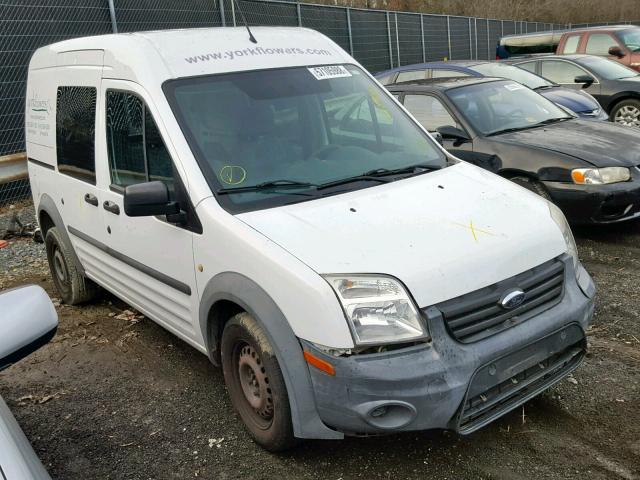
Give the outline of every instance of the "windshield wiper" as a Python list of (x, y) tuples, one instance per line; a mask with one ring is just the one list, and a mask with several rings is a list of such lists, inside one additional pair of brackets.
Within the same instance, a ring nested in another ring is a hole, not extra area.
[(555, 123), (572, 119), (572, 117), (557, 117), (542, 121), (537, 123), (524, 126), (504, 129), (491, 132), (485, 135), (487, 137), (501, 134), (514, 132), (521, 131)]
[[(233, 188), (222, 188), (215, 193), (224, 195), (226, 194), (248, 192), (261, 192), (270, 193), (276, 190), (288, 189), (305, 188), (317, 187), (319, 185), (307, 182), (302, 182), (291, 180), (276, 180), (259, 183), (255, 185), (245, 186)], [(307, 192), (277, 192), (280, 193), (285, 193), (289, 195), (302, 195), (309, 196), (314, 194)]]
[(396, 175), (400, 175), (408, 173), (413, 174), (418, 174), (440, 169), (440, 166), (432, 166), (421, 164), (417, 164), (396, 169), (391, 169), (381, 168), (370, 170), (360, 175), (354, 176), (321, 184), (317, 188), (317, 190), (321, 190), (350, 183), (361, 181), (375, 181), (381, 183), (387, 183), (393, 181), (384, 177)]

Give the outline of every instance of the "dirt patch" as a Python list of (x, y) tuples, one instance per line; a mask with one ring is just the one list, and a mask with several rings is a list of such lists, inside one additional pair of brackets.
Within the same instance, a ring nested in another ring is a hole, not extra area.
[[(58, 305), (60, 331), (48, 346), (0, 374), (0, 393), (9, 404), (52, 476), (61, 479), (111, 478), (115, 479), (182, 478), (241, 479), (402, 479), (435, 478), (548, 479), (640, 479), (640, 265), (640, 223), (575, 231), (583, 261), (599, 288), (595, 319), (588, 336), (590, 351), (583, 365), (567, 380), (476, 434), (466, 437), (440, 431), (371, 438), (350, 438), (340, 442), (311, 441), (285, 455), (272, 455), (257, 447), (244, 431), (227, 398), (221, 371), (212, 366), (207, 358), (149, 320), (136, 315), (129, 307), (106, 293), (94, 303), (81, 307)], [(41, 245), (31, 253), (29, 240), (14, 240), (0, 259), (1, 289), (27, 283), (39, 283), (55, 298)], [(34, 260), (6, 268), (28, 251)]]

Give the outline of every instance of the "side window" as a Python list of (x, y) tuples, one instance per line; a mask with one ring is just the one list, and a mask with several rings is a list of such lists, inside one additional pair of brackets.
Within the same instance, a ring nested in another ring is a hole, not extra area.
[(538, 62), (533, 61), (532, 62), (528, 62), (517, 64), (516, 66), (523, 69), (535, 74), (536, 72), (536, 63)]
[(570, 63), (563, 61), (542, 61), (542, 68), (541, 75), (546, 78), (556, 83), (563, 84), (574, 84), (575, 76), (584, 75), (586, 72), (580, 68)]
[(56, 126), (56, 145), (58, 168), (60, 172), (90, 183), (95, 183), (95, 152), (94, 145), (95, 139), (96, 89), (91, 87), (60, 86), (57, 91)]
[(607, 34), (599, 34), (592, 33), (589, 37), (586, 45), (585, 52), (586, 54), (599, 55), (608, 55), (609, 48), (613, 46), (617, 46), (618, 44), (611, 35)]
[(471, 75), (463, 72), (447, 69), (432, 69), (432, 78), (440, 78), (463, 77), (467, 77)]
[(404, 71), (399, 73), (395, 83), (405, 82), (409, 81), (422, 80), (426, 78), (426, 70), (412, 70), (410, 71)]
[(106, 127), (108, 154), (112, 184), (122, 187), (137, 183), (156, 180), (163, 181), (173, 192), (174, 182), (172, 162), (154, 120), (143, 101), (137, 96), (128, 92), (108, 90), (106, 100)]
[(572, 35), (567, 37), (563, 51), (563, 54), (573, 54), (577, 52), (578, 46), (580, 42), (581, 36), (582, 35)]
[(429, 131), (434, 131), (438, 128), (444, 126), (458, 126), (457, 122), (449, 113), (441, 102), (435, 97), (427, 95), (405, 95), (404, 102), (405, 107), (408, 109), (423, 127)]
[(391, 84), (394, 76), (394, 74), (390, 74), (392, 75), (387, 75), (378, 79), (379, 82), (383, 85), (387, 85)]

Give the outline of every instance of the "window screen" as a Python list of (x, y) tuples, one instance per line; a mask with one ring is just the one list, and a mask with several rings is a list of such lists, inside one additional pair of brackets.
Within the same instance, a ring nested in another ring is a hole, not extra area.
[(96, 89), (92, 87), (63, 86), (58, 88), (57, 96), (56, 131), (56, 144), (58, 168), (60, 172), (91, 183), (95, 183), (95, 153), (94, 149), (96, 105)]
[(595, 55), (608, 55), (609, 48), (613, 46), (618, 46), (617, 42), (608, 34), (590, 34), (585, 50), (585, 53)]
[(167, 184), (171, 192), (173, 188), (173, 169), (171, 160), (154, 120), (142, 100), (136, 95), (121, 91), (108, 91), (106, 103), (107, 127), (107, 145), (112, 184), (123, 187), (129, 185), (148, 181), (159, 180)]
[(580, 68), (570, 63), (563, 61), (542, 61), (542, 70), (541, 75), (546, 78), (556, 83), (563, 84), (575, 84), (575, 77), (582, 75), (585, 75), (586, 72)]
[(578, 48), (579, 42), (581, 35), (572, 35), (567, 38), (563, 51), (563, 54), (572, 54), (576, 53)]
[(533, 73), (536, 73), (536, 63), (538, 62), (532, 61), (534, 62), (529, 62), (517, 64), (518, 67)]
[(434, 97), (426, 95), (405, 95), (404, 104), (407, 109), (411, 112), (421, 125), (429, 131), (435, 131), (437, 128), (445, 126), (459, 126), (454, 119), (439, 100)]

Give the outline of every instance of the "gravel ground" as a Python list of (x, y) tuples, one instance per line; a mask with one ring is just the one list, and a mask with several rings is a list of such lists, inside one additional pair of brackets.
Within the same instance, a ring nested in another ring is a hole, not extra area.
[[(58, 306), (60, 329), (53, 341), (38, 352), (0, 374), (0, 389), (53, 478), (67, 479), (170, 479), (174, 478), (249, 479), (456, 479), (460, 478), (513, 479), (640, 479), (640, 222), (611, 227), (575, 230), (581, 256), (599, 289), (595, 319), (588, 336), (590, 351), (584, 363), (573, 375), (544, 394), (469, 437), (439, 431), (370, 438), (350, 438), (340, 442), (309, 441), (296, 450), (282, 455), (271, 455), (251, 443), (228, 401), (220, 372), (205, 357), (152, 322), (126, 310), (128, 306), (106, 293), (96, 302), (82, 307)], [(0, 289), (27, 283), (39, 283), (55, 298), (42, 246), (25, 239), (16, 239), (0, 252)], [(17, 210), (28, 219), (30, 206), (24, 205)], [(7, 216), (7, 209), (0, 211), (0, 221)]]

